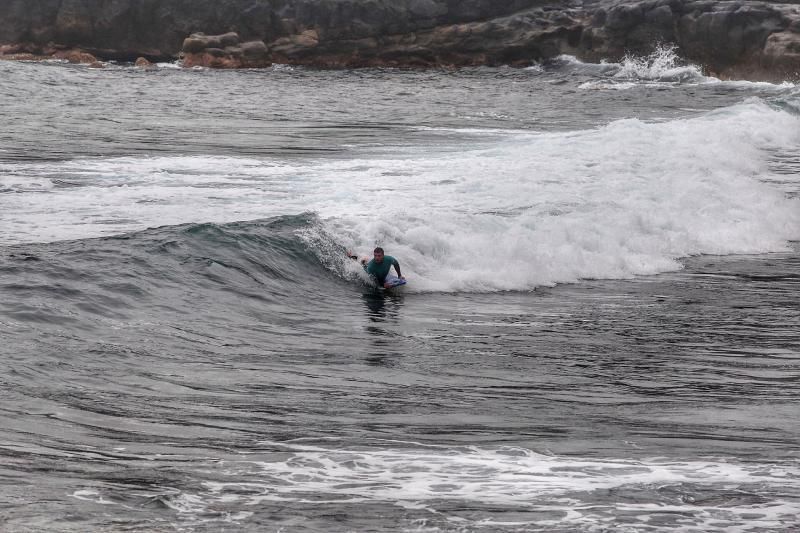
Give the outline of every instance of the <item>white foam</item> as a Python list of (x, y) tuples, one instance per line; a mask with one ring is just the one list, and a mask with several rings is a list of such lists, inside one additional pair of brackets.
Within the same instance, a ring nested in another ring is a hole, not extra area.
[(777, 92), (781, 92), (793, 89), (798, 86), (794, 83), (789, 81), (785, 81), (778, 83), (760, 81), (738, 80), (726, 80), (724, 81), (713, 78), (714, 82), (732, 87), (737, 87), (745, 89), (756, 88), (764, 90), (768, 90)]
[[(577, 65), (595, 65), (591, 63), (586, 63), (580, 60), (576, 57), (572, 55), (568, 54), (562, 54), (557, 56), (554, 61), (568, 64)], [(607, 64), (604, 60), (599, 64), (603, 65)]]
[(155, 64), (158, 68), (178, 70), (183, 69), (182, 62), (179, 60), (172, 62), (158, 62)]
[(619, 70), (614, 76), (618, 78), (629, 79), (654, 80), (678, 82), (685, 81), (706, 81), (710, 79), (704, 76), (700, 67), (690, 64), (683, 64), (676, 52), (675, 46), (659, 46), (650, 55), (645, 57), (630, 55), (625, 56), (619, 66)]
[[(700, 527), (705, 531), (745, 531), (747, 527), (764, 528), (798, 524), (796, 502), (776, 496), (772, 499), (754, 499), (752, 504), (735, 498), (723, 503), (726, 494), (742, 494), (742, 490), (758, 490), (768, 485), (772, 494), (793, 493), (800, 470), (796, 464), (779, 466), (734, 463), (710, 460), (687, 461), (596, 459), (550, 456), (520, 448), (506, 447), (491, 449), (468, 447), (453, 449), (444, 447), (359, 449), (329, 449), (321, 447), (268, 443), (272, 446), (289, 448), (275, 461), (245, 461), (222, 464), (224, 474), (235, 479), (248, 478), (248, 483), (205, 481), (207, 502), (237, 501), (242, 505), (262, 505), (267, 502), (331, 505), (346, 503), (381, 502), (409, 509), (427, 509), (442, 514), (442, 501), (473, 502), (479, 505), (505, 507), (514, 511), (555, 513), (559, 518), (552, 520), (552, 526), (581, 525), (597, 526), (627, 516), (632, 524), (647, 525), (652, 515), (680, 515), (688, 528)], [(696, 502), (687, 493), (685, 503), (661, 491), (667, 487), (703, 494), (715, 493), (724, 495), (713, 503)], [(531, 524), (524, 521), (507, 522), (486, 518), (470, 525), (502, 526)], [(630, 491), (638, 494), (637, 498), (605, 498), (610, 491)], [(727, 520), (732, 529), (713, 527), (722, 519)], [(541, 516), (535, 520), (539, 527), (548, 526)], [(465, 520), (453, 515), (453, 520)]]
[(206, 503), (203, 498), (199, 495), (182, 492), (167, 498), (162, 498), (161, 501), (168, 507), (181, 514), (200, 514), (206, 511)]
[[(166, 487), (157, 488), (155, 497), (175, 513), (181, 523), (245, 522), (256, 514), (255, 509), (311, 506), (318, 509), (366, 503), (404, 508), (408, 521), (394, 524), (397, 528), (417, 524), (421, 530), (434, 531), (444, 522), (471, 530), (514, 531), (519, 529), (601, 531), (624, 523), (629, 531), (742, 532), (773, 530), (789, 531), (800, 526), (798, 492), (800, 465), (796, 460), (773, 463), (739, 462), (727, 458), (666, 459), (662, 458), (632, 459), (594, 458), (545, 454), (518, 447), (454, 447), (394, 441), (374, 441), (370, 447), (305, 446), (300, 439), (293, 442), (264, 442), (259, 444), (275, 452), (260, 452), (257, 459), (215, 462), (212, 479), (199, 478), (192, 493)], [(97, 489), (76, 490), (71, 497), (104, 505), (114, 504)], [(154, 496), (143, 492), (137, 496), (151, 500)], [(437, 524), (427, 524), (430, 516), (436, 517)]]
[(627, 90), (646, 85), (657, 85), (655, 84), (643, 84), (635, 82), (602, 81), (597, 80), (582, 83), (579, 87), (579, 89), (598, 90)]
[(579, 67), (585, 70), (599, 69), (604, 78), (585, 82), (578, 88), (587, 89), (625, 90), (641, 87), (661, 87), (667, 85), (698, 84), (720, 82), (717, 78), (709, 77), (704, 75), (701, 68), (692, 64), (686, 64), (677, 54), (674, 46), (659, 46), (648, 56), (627, 55), (618, 63), (612, 63), (602, 62), (596, 65), (583, 63), (574, 58), (562, 57), (562, 61), (575, 67)]
[[(791, 148), (800, 142), (797, 118), (754, 101), (696, 119), (657, 124), (625, 119), (598, 130), (561, 134), (521, 135), (501, 147), (422, 161), (394, 160), (380, 165), (411, 175), (384, 190), (376, 189), (369, 201), (382, 220), (336, 213), (333, 234), (350, 234), (353, 248), (365, 250), (378, 242), (411, 265), (416, 286), (429, 290), (486, 290), (519, 289), (586, 278), (615, 278), (654, 273), (680, 268), (677, 258), (697, 254), (753, 253), (786, 250), (786, 240), (800, 237), (800, 204), (756, 179), (767, 175), (764, 149)], [(348, 176), (348, 195), (381, 183), (381, 168), (372, 167), (370, 175), (352, 172), (343, 164), (329, 172)]]
[(105, 499), (97, 490), (89, 489), (81, 489), (73, 492), (71, 496), (77, 499), (91, 502), (103, 505), (115, 505), (115, 502)]
[[(788, 240), (800, 238), (800, 201), (767, 183), (774, 178), (768, 165), (771, 152), (794, 153), (800, 146), (800, 118), (756, 99), (691, 119), (654, 123), (624, 119), (596, 129), (562, 133), (470, 132), (460, 146), (398, 147), (392, 156), (364, 153), (351, 159), (271, 160), (201, 156), (77, 160), (64, 163), (0, 164), (0, 203), (5, 224), (0, 243), (47, 241), (115, 234), (152, 226), (208, 221), (225, 222), (315, 211), (324, 223), (323, 230), (342, 245), (365, 254), (378, 243), (399, 259), (415, 290), (434, 291), (523, 290), (586, 278), (624, 278), (680, 268), (679, 258), (696, 254), (757, 253), (786, 250)], [(780, 174), (784, 190), (788, 179), (800, 183), (796, 174)]]
[(271, 70), (278, 72), (291, 72), (296, 70), (296, 67), (292, 65), (288, 64), (273, 63), (271, 67), (270, 66)]

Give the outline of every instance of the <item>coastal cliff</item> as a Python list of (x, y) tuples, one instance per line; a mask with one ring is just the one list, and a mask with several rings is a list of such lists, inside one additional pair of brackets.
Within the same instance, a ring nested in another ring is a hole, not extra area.
[(525, 65), (567, 53), (586, 60), (617, 59), (627, 53), (647, 54), (660, 44), (674, 44), (683, 58), (701, 64), (716, 75), (757, 79), (796, 79), (800, 72), (800, 5), (795, 3), (707, 0), (590, 1), (488, 0), (7, 0), (0, 4), (0, 53), (9, 58), (51, 56), (69, 51), (88, 53), (102, 59), (133, 60), (140, 56), (153, 60), (168, 60), (183, 57), (187, 65), (230, 67), (258, 67), (275, 62), (329, 67), (408, 66)]

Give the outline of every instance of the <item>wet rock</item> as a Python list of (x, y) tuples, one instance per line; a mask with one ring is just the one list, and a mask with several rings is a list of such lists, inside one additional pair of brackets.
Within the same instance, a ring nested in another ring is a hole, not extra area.
[[(309, 51), (319, 45), (319, 35), (317, 31), (312, 29), (304, 31), (301, 33), (278, 39), (271, 44), (271, 48), (274, 53), (284, 58), (297, 57), (307, 55)], [(351, 43), (357, 50), (358, 46), (358, 41)]]
[(6, 44), (4, 45), (0, 45), (0, 56), (3, 56), (17, 54), (21, 52), (22, 48), (19, 44)]
[(6, 60), (19, 61), (40, 61), (46, 58), (39, 56), (29, 53), (12, 53), (10, 54), (4, 54), (0, 55), (0, 59)]
[(135, 62), (134, 65), (139, 68), (145, 68), (143, 69), (152, 68), (153, 64), (147, 59), (143, 57), (138, 57)]
[(53, 59), (58, 59), (65, 60), (73, 64), (92, 64), (98, 62), (98, 59), (90, 53), (79, 50), (65, 50), (61, 51), (58, 51), (52, 54)]
[(193, 34), (184, 40), (182, 54), (184, 67), (233, 68), (258, 68), (270, 66), (271, 62), (269, 52), (263, 41), (250, 41), (242, 43), (238, 34), (231, 32), (220, 35), (207, 35), (203, 33)]
[(644, 21), (644, 11), (641, 5), (637, 4), (625, 4), (612, 7), (608, 12), (604, 27), (611, 31), (626, 31)]
[(202, 33), (194, 33), (183, 41), (182, 51), (186, 53), (199, 53), (209, 49), (224, 49), (230, 47), (236, 47), (242, 41), (236, 32), (230, 32), (220, 35), (208, 35)]
[(432, 19), (439, 16), (445, 15), (447, 12), (447, 4), (439, 3), (433, 0), (412, 0), (409, 4), (408, 9), (413, 16), (425, 19)]
[(747, 77), (767, 79), (778, 81), (789, 79), (800, 80), (800, 28), (771, 34), (765, 44), (763, 56), (759, 58), (760, 75), (751, 74)]
[(271, 61), (267, 47), (262, 41), (249, 41), (251, 42), (242, 43), (241, 47), (242, 59), (245, 67), (252, 68), (256, 68), (270, 65)]
[(196, 34), (184, 39), (182, 47), (182, 52), (186, 54), (193, 54), (202, 53), (208, 46), (208, 41), (202, 37)]

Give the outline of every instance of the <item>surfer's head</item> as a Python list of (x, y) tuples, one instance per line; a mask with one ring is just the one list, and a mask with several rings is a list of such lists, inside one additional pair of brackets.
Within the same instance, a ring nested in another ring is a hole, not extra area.
[(384, 257), (384, 251), (382, 247), (376, 247), (374, 250), (374, 258), (375, 262), (380, 263), (383, 261)]

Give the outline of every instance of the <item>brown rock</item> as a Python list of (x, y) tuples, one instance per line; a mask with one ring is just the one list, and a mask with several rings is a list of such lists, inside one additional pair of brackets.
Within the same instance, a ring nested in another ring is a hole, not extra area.
[(277, 39), (271, 44), (270, 48), (272, 52), (282, 58), (288, 58), (294, 56), (307, 56), (310, 51), (318, 47), (320, 42), (318, 31), (310, 29), (297, 34)]
[(191, 35), (183, 41), (182, 50), (185, 53), (200, 53), (210, 48), (219, 49), (224, 49), (228, 47), (234, 47), (238, 46), (241, 40), (238, 34), (234, 32), (230, 32), (219, 35), (207, 35), (201, 32), (198, 32)]
[(65, 60), (73, 64), (90, 64), (98, 61), (94, 55), (80, 50), (67, 50), (63, 51), (59, 51), (53, 54), (53, 58)]
[[(261, 41), (252, 41), (241, 43), (238, 34), (231, 32), (221, 35), (206, 35), (202, 33), (196, 33), (185, 39), (182, 52), (183, 66), (188, 68), (195, 67), (220, 68), (256, 68), (270, 66), (271, 64), (268, 47)], [(310, 34), (305, 37), (310, 40), (315, 38)]]
[(316, 47), (319, 43), (319, 35), (317, 31), (313, 29), (309, 29), (304, 31), (298, 35), (292, 36), (291, 39), (293, 43), (298, 46), (309, 48)]
[(237, 50), (237, 53), (235, 54), (217, 47), (209, 47), (204, 50), (204, 53), (212, 56), (216, 58), (223, 58), (227, 56), (239, 55), (240, 51)]
[(6, 44), (4, 45), (0, 45), (0, 56), (12, 54), (20, 53), (22, 50), (20, 45), (12, 44)]
[(202, 52), (207, 46), (207, 42), (203, 37), (202, 39), (202, 34), (193, 34), (193, 35), (184, 39), (182, 47), (182, 52), (189, 54), (194, 54)]
[(105, 68), (105, 64), (99, 61), (91, 62), (88, 66), (88, 68), (95, 69), (101, 69)]
[(139, 68), (151, 68), (153, 65), (150, 61), (143, 57), (138, 57), (135, 62), (135, 66)]
[(10, 54), (6, 54), (0, 55), (0, 59), (8, 60), (23, 61), (40, 61), (44, 59), (42, 56), (37, 56), (33, 54), (29, 53), (14, 53)]
[(261, 68), (270, 66), (271, 64), (268, 48), (262, 41), (252, 41), (241, 44), (241, 50), (243, 65), (249, 68)]
[(234, 32), (230, 32), (217, 36), (216, 37), (222, 48), (226, 47), (237, 46), (241, 41), (241, 40), (238, 34)]
[(772, 33), (767, 40), (764, 49), (764, 57), (777, 61), (790, 59), (796, 61), (800, 59), (800, 33), (796, 33), (791, 31)]
[(181, 63), (184, 68), (206, 67), (206, 60), (203, 53), (183, 53)]
[(242, 68), (243, 64), (240, 57), (234, 57), (227, 55), (217, 56), (206, 52), (195, 54), (185, 54), (183, 58), (183, 66), (186, 68), (200, 67), (226, 69)]

